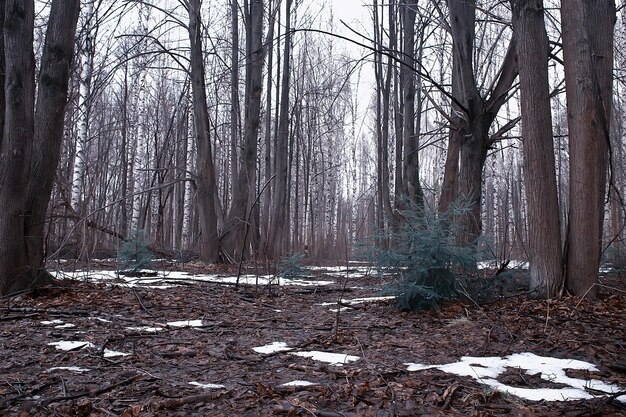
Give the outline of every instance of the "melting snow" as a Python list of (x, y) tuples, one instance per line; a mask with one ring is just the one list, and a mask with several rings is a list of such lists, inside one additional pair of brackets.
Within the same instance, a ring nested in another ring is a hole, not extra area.
[(296, 380), (294, 381), (288, 382), (281, 385), (281, 386), (294, 387), (301, 387), (312, 386), (319, 385), (308, 381)]
[(69, 367), (53, 367), (48, 369), (48, 372), (51, 372), (57, 370), (66, 370), (79, 373), (86, 372), (90, 371), (90, 369), (71, 366)]
[(315, 351), (310, 351), (306, 352), (294, 352), (290, 354), (302, 357), (308, 357), (314, 360), (325, 362), (334, 365), (338, 365), (340, 366), (346, 363), (356, 361), (360, 359), (358, 356), (353, 356), (345, 354), (331, 353), (327, 352)]
[(200, 327), (204, 326), (202, 320), (184, 320), (182, 321), (178, 321), (168, 322), (167, 325), (171, 327)]
[(64, 324), (55, 326), (54, 327), (54, 328), (59, 329), (65, 329), (72, 328), (76, 327), (76, 325), (69, 323)]
[[(347, 304), (353, 305), (366, 303), (369, 302), (383, 301), (388, 300), (395, 299), (395, 296), (383, 296), (379, 297), (373, 297), (359, 298), (348, 300), (343, 300), (340, 302)], [(333, 306), (337, 305), (337, 302), (324, 302), (317, 305), (326, 306)]]
[[(621, 391), (620, 387), (595, 380), (586, 380), (568, 377), (565, 371), (567, 369), (584, 370), (597, 373), (598, 369), (593, 365), (583, 361), (543, 357), (530, 353), (518, 353), (503, 358), (497, 357), (462, 357), (459, 362), (441, 365), (430, 365), (407, 363), (407, 371), (419, 371), (429, 369), (438, 369), (444, 372), (458, 375), (471, 377), (495, 390), (508, 393), (532, 401), (560, 401), (595, 398), (585, 389), (591, 389), (611, 394)], [(503, 384), (497, 380), (498, 376), (505, 372), (507, 368), (516, 368), (525, 370), (527, 374), (531, 375), (539, 373), (542, 379), (555, 383), (569, 385), (565, 388), (551, 388), (535, 389), (515, 387)], [(620, 396), (619, 400), (626, 403), (626, 396)]]
[(45, 325), (61, 325), (65, 323), (61, 320), (55, 319), (56, 320), (46, 321), (40, 321), (40, 324)]
[(218, 384), (214, 384), (208, 383), (210, 384), (201, 383), (194, 381), (188, 383), (191, 385), (192, 385), (205, 389), (224, 389), (225, 387), (224, 385)]
[(105, 349), (104, 352), (103, 356), (106, 358), (116, 357), (123, 356), (128, 356), (131, 354), (127, 353), (121, 352), (109, 350), (110, 349)]
[[(153, 277), (128, 277), (120, 274), (116, 271), (101, 270), (103, 271), (91, 271), (57, 272), (53, 274), (59, 278), (66, 278), (109, 282), (114, 285), (133, 287), (141, 286), (139, 287), (162, 289), (170, 288), (182, 284), (191, 284), (199, 282), (204, 282), (220, 284), (223, 283), (232, 284), (237, 282), (237, 276), (201, 275), (195, 275), (179, 271), (158, 272), (157, 276)], [(266, 285), (270, 284), (279, 285), (302, 286), (321, 286), (333, 284), (333, 281), (292, 279), (279, 279), (273, 275), (243, 275), (239, 277), (239, 283), (243, 285)]]
[(267, 354), (269, 354), (277, 352), (288, 351), (292, 349), (290, 348), (289, 348), (285, 342), (273, 342), (272, 344), (251, 348), (258, 353)]
[(143, 332), (152, 333), (156, 333), (164, 329), (161, 327), (140, 326), (139, 326), (137, 327), (126, 327), (126, 330), (136, 331)]
[(47, 344), (56, 347), (56, 349), (70, 351), (71, 350), (96, 347), (92, 343), (88, 342), (74, 341), (61, 341), (57, 342), (52, 342)]

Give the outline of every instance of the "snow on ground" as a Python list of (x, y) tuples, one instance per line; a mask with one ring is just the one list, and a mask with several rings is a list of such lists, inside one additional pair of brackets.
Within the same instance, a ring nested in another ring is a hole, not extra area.
[(47, 344), (56, 347), (56, 349), (69, 351), (74, 350), (85, 348), (91, 348), (95, 347), (91, 342), (77, 341), (61, 341), (57, 342), (52, 342)]
[(192, 381), (188, 384), (204, 389), (223, 389), (226, 387), (223, 385), (219, 384), (205, 383), (201, 383), (196, 381)]
[(288, 382), (281, 385), (281, 386), (290, 387), (303, 387), (319, 385), (308, 381), (298, 380), (293, 380), (295, 381)]
[[(462, 357), (459, 362), (441, 365), (428, 365), (413, 363), (406, 363), (408, 371), (420, 371), (430, 369), (438, 369), (444, 372), (473, 378), (480, 383), (484, 384), (495, 390), (513, 395), (532, 401), (563, 401), (595, 398), (588, 390), (592, 390), (599, 393), (610, 394), (620, 392), (621, 388), (595, 379), (586, 380), (568, 377), (565, 369), (584, 370), (591, 372), (599, 372), (593, 364), (581, 361), (538, 356), (532, 353), (518, 353), (503, 358), (497, 357)], [(540, 388), (536, 389), (515, 387), (501, 383), (496, 379), (508, 369), (506, 368), (520, 369), (529, 375), (539, 374), (542, 379), (554, 383), (567, 385), (567, 388)], [(626, 404), (626, 394), (617, 399)]]
[(163, 328), (161, 327), (141, 326), (137, 326), (135, 327), (127, 327), (124, 329), (128, 330), (141, 332), (152, 333), (156, 333), (163, 330)]
[(203, 325), (203, 321), (201, 320), (184, 320), (182, 321), (177, 321), (169, 322), (168, 321), (167, 326), (174, 327), (202, 327)]
[[(184, 284), (191, 284), (201, 282), (205, 282), (219, 284), (234, 284), (238, 281), (236, 275), (232, 276), (219, 275), (215, 274), (196, 275), (180, 271), (164, 271), (156, 272), (158, 276), (142, 277), (128, 277), (111, 270), (103, 270), (97, 271), (54, 272), (52, 273), (58, 278), (63, 278), (104, 282), (114, 285), (120, 285), (130, 287), (139, 287), (161, 289), (165, 289)], [(323, 280), (312, 280), (279, 278), (273, 275), (241, 275), (238, 282), (243, 285), (273, 285), (296, 286), (323, 286), (333, 284), (333, 281)]]
[(292, 348), (288, 347), (285, 342), (273, 342), (267, 345), (252, 348), (255, 352), (265, 354), (271, 354), (271, 353), (287, 351), (292, 350)]
[(90, 369), (77, 367), (73, 366), (69, 366), (67, 367), (53, 367), (48, 369), (48, 372), (52, 372), (58, 370), (65, 370), (73, 372), (81, 373), (90, 371)]
[(360, 359), (358, 356), (346, 355), (348, 354), (335, 353), (316, 351), (307, 351), (305, 352), (295, 352), (289, 353), (292, 355), (310, 358), (314, 360), (328, 363), (332, 365), (341, 366), (347, 363), (356, 361)]

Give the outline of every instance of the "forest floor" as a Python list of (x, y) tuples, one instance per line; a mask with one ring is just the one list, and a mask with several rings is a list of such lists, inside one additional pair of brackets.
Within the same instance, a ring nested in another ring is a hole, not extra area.
[[(380, 296), (381, 279), (345, 269), (339, 276), (317, 269), (309, 286), (242, 285), (202, 283), (156, 288), (62, 279), (43, 292), (5, 299), (0, 309), (0, 404), (0, 415), (15, 416), (312, 416), (329, 417), (352, 416), (626, 416), (626, 397), (583, 388), (583, 393), (591, 398), (566, 401), (529, 400), (494, 389), (474, 378), (417, 365), (417, 371), (409, 371), (408, 363), (440, 365), (459, 361), (463, 357), (507, 357), (528, 352), (540, 356), (591, 362), (598, 370), (566, 370), (567, 377), (585, 380), (588, 388), (597, 380), (613, 385), (622, 395), (626, 389), (626, 274), (614, 273), (603, 277), (599, 300), (593, 302), (572, 298), (549, 302), (529, 300), (523, 295), (503, 299), (481, 306), (470, 303), (450, 302), (436, 311), (404, 312), (395, 309), (392, 300), (349, 301), (354, 299)], [(551, 393), (566, 386), (541, 378), (539, 373), (506, 366), (491, 380), (527, 392), (548, 388)], [(197, 265), (187, 266), (197, 272), (219, 272)], [(252, 348), (270, 345), (266, 350)], [(475, 370), (485, 366), (473, 364)]]

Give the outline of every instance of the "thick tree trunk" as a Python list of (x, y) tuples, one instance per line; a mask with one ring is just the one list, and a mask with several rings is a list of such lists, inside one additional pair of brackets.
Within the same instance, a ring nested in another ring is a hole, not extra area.
[[(475, 0), (448, 0), (453, 41), (454, 66), (453, 77), (453, 93), (462, 116), (454, 118), (455, 122), (451, 127), (451, 142), (449, 146), (446, 171), (439, 206), (440, 211), (449, 208), (452, 202), (456, 202), (465, 208), (458, 220), (463, 232), (459, 239), (463, 243), (475, 243), (480, 233), (481, 228), (482, 174), (488, 150), (492, 145), (492, 140), (489, 136), (489, 129), (499, 110), (506, 100), (508, 92), (517, 76), (514, 49), (515, 41), (513, 37), (501, 66), (498, 79), (488, 96), (483, 97), (478, 90), (473, 67), (473, 52), (475, 36), (476, 10)], [(454, 177), (455, 165), (458, 161), (458, 176)], [(459, 157), (449, 152), (456, 152), (458, 148)], [(458, 87), (458, 95), (454, 94)]]
[(530, 256), (530, 288), (534, 297), (547, 299), (560, 296), (563, 285), (563, 265), (562, 261), (559, 210), (558, 204), (548, 76), (548, 39), (545, 27), (542, 0), (512, 0), (513, 14), (513, 29), (516, 34), (517, 59), (520, 79), (524, 172), (528, 217)]
[(217, 262), (219, 257), (219, 244), (217, 232), (217, 220), (215, 206), (215, 201), (217, 193), (209, 128), (209, 116), (207, 107), (205, 73), (203, 59), (201, 28), (201, 0), (190, 0), (189, 5), (189, 32), (191, 48), (191, 77), (196, 141), (197, 155), (197, 166), (198, 174), (196, 179), (197, 201), (201, 232), (200, 243), (200, 259), (206, 262)]
[(570, 158), (570, 200), (566, 287), (573, 294), (595, 297), (597, 293), (596, 286), (602, 243), (602, 227), (604, 210), (612, 96), (613, 30), (616, 12), (614, 0), (563, 0), (561, 7), (565, 74), (568, 115)]
[(415, 78), (415, 27), (417, 4), (417, 0), (409, 0), (400, 6), (404, 30), (402, 59), (404, 63), (401, 68), (403, 83), (402, 87), (403, 95), (403, 143), (404, 147), (403, 170), (403, 184), (402, 189), (404, 197), (416, 209), (421, 211), (423, 207), (423, 192), (420, 184), (419, 173), (419, 138), (416, 132), (416, 125), (415, 102), (416, 97)]
[[(263, 81), (263, 70), (265, 54), (262, 37), (263, 17), (263, 2), (259, 0), (252, 0), (246, 13), (247, 25), (246, 85), (246, 98), (244, 135), (243, 166), (238, 178), (238, 183), (233, 186), (234, 193), (231, 208), (224, 229), (222, 240), (223, 251), (234, 260), (239, 260), (246, 257), (249, 253), (248, 248), (258, 234), (256, 230), (258, 226), (252, 213), (253, 206), (256, 202), (257, 156), (257, 149)], [(244, 239), (248, 240), (242, 254)]]
[(287, 215), (287, 176), (288, 166), (289, 102), (291, 46), (291, 14), (292, 0), (286, 0), (286, 11), (285, 46), (283, 58), (283, 72), (279, 122), (277, 140), (277, 145), (275, 149), (276, 177), (272, 199), (273, 207), (268, 246), (268, 254), (270, 258), (277, 258), (283, 255), (286, 248), (284, 244), (287, 233), (290, 233)]
[(64, 115), (79, 6), (79, 0), (56, 0), (52, 2), (41, 63), (36, 110), (34, 112), (34, 95), (35, 91), (33, 41), (34, 1), (7, 0), (6, 5), (6, 18), (4, 22), (4, 37), (6, 68), (5, 92), (6, 101), (5, 122), (0, 154), (0, 210), (3, 214), (0, 218), (0, 295), (6, 295), (33, 287), (40, 276), (44, 258), (44, 236), (46, 212), (58, 163), (64, 124)]

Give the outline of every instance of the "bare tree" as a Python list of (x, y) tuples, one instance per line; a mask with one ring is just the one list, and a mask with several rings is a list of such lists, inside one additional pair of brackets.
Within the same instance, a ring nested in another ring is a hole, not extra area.
[(610, 144), (610, 123), (612, 106), (613, 30), (616, 18), (615, 0), (563, 0), (561, 7), (564, 63), (568, 116), (570, 160), (570, 207), (569, 216), (566, 288), (573, 294), (594, 297), (597, 293), (596, 284), (601, 253), (608, 158), (608, 151)]
[(40, 69), (36, 105), (35, 100), (35, 66), (33, 50), (34, 12), (34, 0), (0, 0), (0, 7), (6, 11), (5, 19), (1, 23), (4, 34), (5, 66), (3, 72), (6, 76), (4, 85), (5, 107), (0, 111), (4, 116), (3, 140), (0, 144), (0, 209), (3, 214), (0, 218), (0, 295), (10, 294), (34, 286), (42, 275), (44, 256), (44, 234), (47, 208), (59, 159), (70, 70), (74, 51), (74, 40), (80, 4), (78, 0), (52, 0)]
[(219, 254), (219, 244), (217, 228), (216, 204), (215, 200), (217, 195), (215, 173), (212, 148), (210, 136), (209, 115), (207, 106), (205, 72), (204, 66), (202, 42), (201, 0), (190, 0), (188, 5), (189, 19), (188, 29), (191, 47), (191, 79), (197, 155), (197, 164), (196, 189), (201, 232), (200, 257), (204, 262), (214, 262), (218, 260)]
[(559, 214), (557, 194), (548, 73), (548, 39), (545, 27), (542, 0), (512, 0), (513, 16), (513, 29), (517, 40), (516, 45), (520, 82), (523, 137), (524, 175), (527, 197), (530, 255), (530, 270), (532, 295), (539, 298), (550, 298), (559, 296), (562, 290), (563, 276)]

